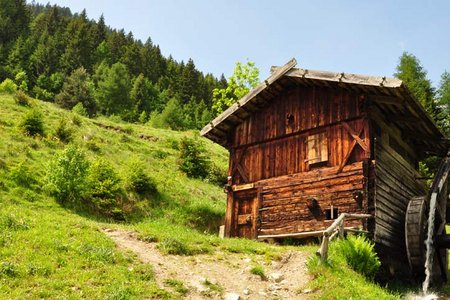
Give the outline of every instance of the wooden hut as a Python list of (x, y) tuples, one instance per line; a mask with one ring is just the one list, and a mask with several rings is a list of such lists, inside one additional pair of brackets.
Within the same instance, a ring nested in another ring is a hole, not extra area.
[(340, 213), (361, 213), (374, 215), (373, 219), (368, 221), (352, 220), (346, 223), (346, 227), (362, 227), (370, 232), (380, 252), (387, 253), (400, 260), (406, 259), (404, 231), (405, 214), (408, 203), (412, 197), (427, 194), (425, 182), (418, 173), (418, 163), (428, 151), (442, 156), (447, 150), (443, 135), (400, 79), (298, 69), (294, 58), (282, 67), (272, 67), (272, 75), (202, 129), (201, 134), (228, 149), (230, 154), (225, 233), (227, 237), (264, 238), (300, 237), (321, 234)]

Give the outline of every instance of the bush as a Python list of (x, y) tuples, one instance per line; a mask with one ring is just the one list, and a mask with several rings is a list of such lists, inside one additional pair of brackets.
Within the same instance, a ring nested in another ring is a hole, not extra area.
[(34, 86), (33, 91), (34, 94), (37, 99), (45, 101), (52, 101), (54, 98), (54, 94), (45, 89), (42, 88), (37, 86)]
[(89, 163), (86, 158), (84, 153), (76, 147), (73, 146), (66, 149), (58, 155), (55, 158), (50, 164), (47, 175), (47, 179), (49, 184), (52, 195), (59, 201), (64, 204), (79, 204), (85, 195)]
[(187, 128), (187, 125), (185, 121), (185, 114), (182, 103), (176, 98), (171, 98), (173, 99), (169, 100), (164, 109), (160, 114), (154, 113), (152, 114), (150, 119), (151, 123), (154, 127), (161, 128), (170, 128), (174, 130), (183, 130)]
[(16, 91), (18, 87), (17, 86), (14, 82), (14, 81), (8, 78), (1, 83), (0, 84), (0, 93), (3, 93), (12, 94)]
[(30, 100), (29, 98), (24, 91), (20, 90), (19, 90), (15, 92), (14, 97), (13, 97), (16, 103), (17, 104), (23, 106), (30, 106)]
[(337, 251), (344, 257), (348, 265), (354, 270), (364, 275), (369, 278), (373, 278), (379, 269), (380, 265), (381, 265), (377, 255), (374, 250), (374, 244), (362, 236), (356, 236), (350, 235), (347, 239), (343, 240), (337, 241), (335, 246)]
[(72, 109), (72, 113), (73, 112), (76, 114), (83, 116), (88, 117), (88, 113), (84, 106), (83, 106), (82, 102), (78, 102)]
[(15, 76), (15, 83), (17, 84), (20, 91), (27, 92), (28, 90), (28, 85), (27, 80), (28, 80), (26, 72), (22, 71), (19, 71)]
[(9, 174), (9, 178), (18, 185), (26, 188), (30, 188), (33, 184), (36, 184), (36, 179), (32, 176), (31, 171), (28, 167), (26, 163), (27, 162), (22, 161), (10, 169)]
[(227, 184), (227, 180), (228, 174), (227, 170), (216, 165), (217, 164), (212, 163), (209, 168), (207, 177), (206, 178), (207, 181), (220, 186)]
[(73, 131), (71, 127), (67, 124), (67, 120), (64, 118), (63, 118), (59, 121), (58, 125), (55, 130), (54, 135), (58, 140), (64, 143), (67, 143), (71, 141), (72, 139)]
[(111, 165), (104, 160), (101, 159), (94, 162), (90, 168), (88, 177), (89, 187), (90, 204), (94, 205), (94, 209), (99, 213), (108, 216), (116, 215), (122, 220), (120, 204), (121, 187), (120, 185), (121, 181), (117, 173)]
[(33, 109), (28, 112), (25, 115), (23, 119), (19, 125), (22, 130), (23, 130), (25, 134), (32, 136), (40, 135), (43, 136), (44, 134), (43, 116), (41, 112), (37, 109)]
[(155, 181), (149, 176), (145, 172), (142, 162), (137, 161), (133, 161), (129, 167), (129, 172), (127, 176), (127, 189), (131, 191), (135, 192), (140, 195), (153, 194), (157, 193), (157, 189)]
[(199, 140), (195, 139), (187, 138), (182, 138), (180, 145), (180, 154), (178, 162), (180, 170), (187, 174), (188, 177), (199, 178), (206, 178), (208, 175), (209, 167), (210, 163), (203, 153), (204, 151), (203, 144)]

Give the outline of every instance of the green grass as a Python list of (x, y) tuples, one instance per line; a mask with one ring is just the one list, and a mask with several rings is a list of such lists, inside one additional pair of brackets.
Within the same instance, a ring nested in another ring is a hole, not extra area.
[[(135, 231), (142, 240), (158, 243), (157, 248), (164, 253), (183, 255), (207, 254), (226, 257), (226, 253), (240, 253), (252, 256), (264, 256), (268, 261), (280, 259), (284, 251), (298, 248), (290, 246), (276, 246), (243, 239), (221, 239), (217, 237), (218, 226), (222, 224), (225, 211), (225, 196), (221, 187), (196, 179), (190, 179), (177, 168), (177, 160), (180, 140), (184, 137), (193, 137), (197, 132), (178, 132), (155, 128), (145, 125), (134, 125), (103, 117), (89, 119), (58, 108), (50, 103), (30, 100), (30, 107), (17, 105), (11, 96), (0, 94), (0, 299), (46, 298), (51, 299), (67, 298), (72, 299), (124, 299), (179, 298), (187, 293), (183, 283), (168, 279), (163, 286), (157, 286), (151, 265), (140, 263), (133, 254), (118, 251), (112, 241), (100, 231), (104, 228), (116, 228)], [(129, 211), (125, 222), (120, 223), (79, 210), (63, 208), (47, 193), (45, 176), (50, 162), (56, 154), (74, 143), (82, 149), (90, 160), (103, 159), (111, 163), (121, 178), (125, 180), (129, 164), (137, 160), (143, 163), (146, 174), (154, 178), (159, 194), (151, 197), (139, 197), (130, 195), (134, 205)], [(364, 295), (379, 299), (397, 298), (353, 271), (339, 258), (331, 258), (331, 265), (322, 265), (314, 257), (308, 267), (315, 278), (310, 285), (315, 291), (313, 297), (325, 299), (357, 299)], [(19, 126), (22, 119), (31, 109), (39, 109), (44, 117), (44, 135), (33, 137), (24, 135)], [(203, 138), (210, 159), (219, 167), (227, 168), (228, 154), (225, 149)], [(62, 119), (68, 120), (66, 124), (71, 132), (71, 139), (63, 143), (55, 130)], [(206, 282), (212, 297), (223, 294), (223, 288), (217, 284)], [(304, 246), (300, 250), (313, 252), (314, 246)]]
[(185, 296), (189, 291), (189, 289), (184, 286), (183, 282), (175, 279), (169, 278), (170, 279), (166, 279), (164, 282), (165, 285), (173, 288), (175, 292), (176, 292), (182, 296)]
[(251, 268), (250, 271), (251, 274), (259, 276), (262, 280), (266, 280), (266, 277), (265, 272), (263, 267), (259, 265), (258, 265)]
[[(184, 293), (182, 286), (158, 287), (154, 279), (151, 266), (141, 263), (132, 254), (119, 252), (111, 240), (101, 232), (101, 228), (118, 228), (137, 231), (143, 240), (158, 242), (158, 247), (162, 252), (183, 255), (212, 254), (218, 251), (259, 255), (266, 255), (268, 259), (278, 258), (285, 249), (278, 247), (240, 239), (220, 239), (216, 236), (218, 225), (222, 224), (225, 210), (225, 199), (222, 188), (200, 180), (190, 179), (177, 169), (178, 140), (186, 136), (195, 136), (197, 132), (180, 132), (118, 122), (102, 117), (92, 120), (60, 109), (50, 103), (31, 100), (30, 107), (17, 105), (11, 96), (0, 95), (0, 211), (0, 299), (24, 298), (119, 299), (170, 298)], [(143, 161), (146, 173), (154, 179), (158, 190), (156, 197), (135, 199), (135, 206), (124, 223), (114, 223), (110, 220), (83, 211), (63, 208), (46, 193), (46, 175), (49, 163), (55, 155), (73, 143), (78, 145), (91, 160), (101, 158), (111, 163), (121, 177), (125, 178), (129, 161)], [(24, 135), (19, 126), (22, 119), (31, 109), (38, 109), (44, 115), (44, 135), (33, 137)], [(203, 139), (211, 159), (216, 165), (227, 168), (227, 152), (222, 147)], [(55, 137), (55, 130), (62, 119), (66, 119), (72, 133), (72, 139), (65, 144)]]
[(308, 262), (308, 268), (314, 279), (308, 284), (308, 288), (315, 291), (312, 298), (321, 299), (375, 299), (379, 300), (386, 299), (399, 299), (400, 295), (383, 288), (374, 282), (368, 279), (363, 275), (354, 271), (348, 266), (344, 256), (336, 246), (336, 241), (330, 244), (329, 253), (329, 257), (327, 262), (322, 262), (318, 256), (312, 255)]

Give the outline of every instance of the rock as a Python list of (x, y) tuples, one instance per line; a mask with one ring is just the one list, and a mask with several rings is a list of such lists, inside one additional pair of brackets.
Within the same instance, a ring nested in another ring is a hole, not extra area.
[(224, 299), (227, 300), (238, 300), (240, 299), (240, 295), (235, 293), (226, 293)]
[(258, 293), (259, 295), (264, 297), (267, 296), (267, 293), (263, 291), (259, 291)]
[(282, 285), (284, 285), (288, 284), (288, 281), (284, 279), (285, 280), (280, 281), (281, 286)]
[(312, 292), (312, 289), (305, 289), (301, 292), (304, 294), (308, 294)]
[(269, 275), (269, 279), (273, 281), (278, 283), (282, 281), (284, 279), (284, 275), (281, 273), (272, 273)]
[(246, 263), (250, 263), (251, 261), (251, 259), (249, 258), (245, 258), (243, 261)]
[(269, 285), (268, 290), (271, 291), (276, 291), (280, 289), (281, 289), (278, 285), (274, 284), (270, 284), (272, 285)]
[(250, 290), (249, 289), (245, 289), (243, 292), (244, 295), (250, 295)]

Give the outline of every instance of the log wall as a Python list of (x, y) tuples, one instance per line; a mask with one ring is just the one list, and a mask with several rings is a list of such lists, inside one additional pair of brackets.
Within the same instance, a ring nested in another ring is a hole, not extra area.
[[(325, 211), (332, 208), (338, 209), (334, 216), (336, 219), (338, 214), (345, 212), (350, 213), (363, 213), (367, 211), (367, 183), (365, 175), (367, 168), (361, 161), (345, 167), (339, 174), (336, 167), (322, 169), (304, 173), (299, 176), (295, 176), (284, 180), (279, 178), (263, 181), (256, 186), (261, 185), (260, 222), (258, 229), (258, 235), (274, 235), (301, 232), (323, 230), (330, 226), (333, 221)], [(347, 226), (361, 225), (361, 221), (346, 222)], [(316, 206), (312, 201), (316, 201)]]
[[(232, 135), (232, 145), (230, 151), (230, 169), (231, 183), (238, 190), (229, 192), (230, 203), (227, 214), (225, 234), (229, 236), (254, 237), (258, 235), (272, 235), (306, 231), (325, 230), (333, 221), (330, 217), (331, 206), (339, 210), (334, 216), (341, 212), (356, 213), (366, 213), (368, 205), (367, 176), (369, 168), (370, 150), (369, 122), (363, 113), (364, 98), (358, 94), (344, 89), (298, 86), (285, 91), (271, 101), (269, 105), (259, 110), (237, 126)], [(310, 162), (313, 155), (319, 155), (321, 159)], [(346, 225), (362, 225), (361, 220)], [(310, 206), (313, 200), (317, 203), (315, 207)], [(321, 140), (315, 144), (315, 136)]]
[(405, 236), (405, 216), (408, 203), (413, 196), (426, 195), (426, 188), (422, 181), (415, 179), (420, 176), (415, 170), (413, 166), (394, 150), (390, 147), (388, 143), (375, 141), (375, 204), (375, 223), (374, 240), (381, 256), (395, 256), (397, 261), (402, 261), (406, 260)]

